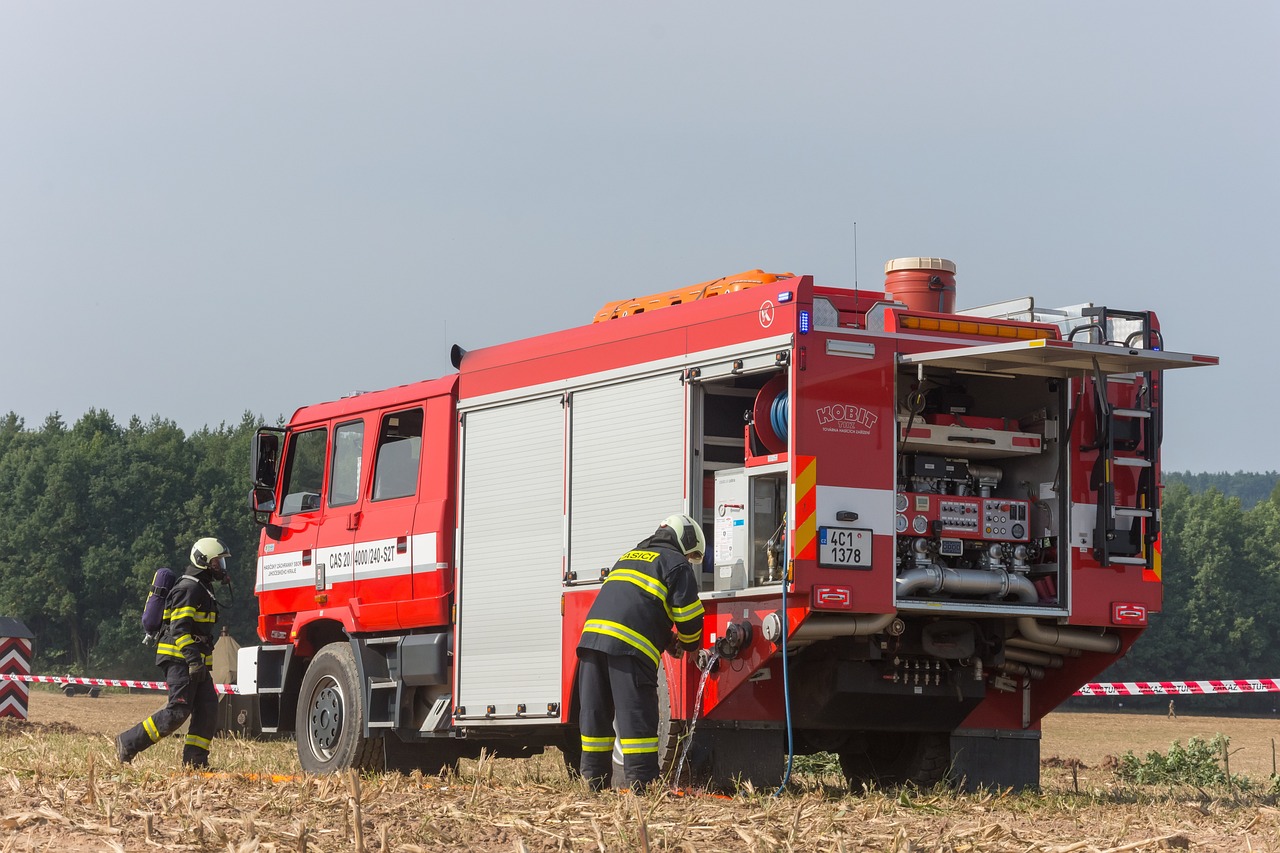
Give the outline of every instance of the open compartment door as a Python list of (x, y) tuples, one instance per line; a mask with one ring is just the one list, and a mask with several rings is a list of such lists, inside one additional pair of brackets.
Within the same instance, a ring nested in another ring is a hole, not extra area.
[(1095, 368), (1105, 375), (1142, 373), (1189, 367), (1218, 365), (1218, 357), (1076, 341), (1039, 339), (981, 346), (963, 347), (919, 353), (906, 353), (899, 356), (900, 363), (907, 365), (932, 365), (958, 370), (993, 374), (1032, 375), (1067, 378), (1094, 374)]

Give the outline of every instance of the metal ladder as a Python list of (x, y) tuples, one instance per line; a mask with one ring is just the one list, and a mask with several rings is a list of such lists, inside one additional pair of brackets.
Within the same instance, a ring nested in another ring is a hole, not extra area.
[[(1091, 448), (1100, 451), (1091, 476), (1091, 488), (1099, 495), (1093, 549), (1095, 558), (1101, 566), (1136, 565), (1150, 569), (1154, 567), (1154, 545), (1159, 533), (1157, 465), (1162, 434), (1159, 376), (1156, 372), (1144, 372), (1136, 403), (1131, 408), (1111, 405), (1107, 391), (1107, 380), (1095, 362), (1094, 373), (1097, 413), (1097, 444)], [(1125, 326), (1134, 329), (1122, 342), (1107, 340), (1103, 342), (1148, 349), (1161, 348), (1159, 333), (1152, 328), (1152, 313), (1089, 307), (1083, 310), (1105, 339), (1115, 321), (1125, 321)], [(1116, 468), (1139, 468), (1133, 506), (1117, 505), (1115, 479)], [(1119, 526), (1122, 519), (1128, 520), (1129, 527)]]

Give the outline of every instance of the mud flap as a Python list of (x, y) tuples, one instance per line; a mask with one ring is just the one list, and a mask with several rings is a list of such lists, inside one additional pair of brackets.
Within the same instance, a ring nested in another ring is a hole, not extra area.
[(1016, 790), (1039, 790), (1040, 731), (983, 729), (962, 729), (951, 733), (951, 769), (949, 775), (962, 789), (970, 792), (983, 788), (1012, 788)]

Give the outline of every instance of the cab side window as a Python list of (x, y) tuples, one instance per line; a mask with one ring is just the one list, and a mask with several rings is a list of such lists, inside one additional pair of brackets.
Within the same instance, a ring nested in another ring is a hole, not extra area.
[(318, 510), (320, 506), (320, 495), (322, 491), (327, 445), (327, 429), (321, 428), (294, 434), (290, 442), (284, 468), (281, 515)]
[(330, 475), (329, 507), (335, 507), (353, 504), (358, 500), (363, 449), (364, 422), (361, 420), (338, 425), (334, 431), (334, 447)]
[(372, 497), (374, 501), (412, 496), (416, 493), (421, 453), (423, 414), (421, 408), (384, 415), (380, 425)]

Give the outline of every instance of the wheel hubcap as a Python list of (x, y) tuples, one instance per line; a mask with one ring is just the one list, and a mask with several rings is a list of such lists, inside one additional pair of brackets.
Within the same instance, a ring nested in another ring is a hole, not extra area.
[(313, 697), (310, 715), (310, 738), (316, 753), (326, 759), (330, 757), (341, 736), (343, 715), (343, 696), (340, 688), (331, 678), (319, 683)]

